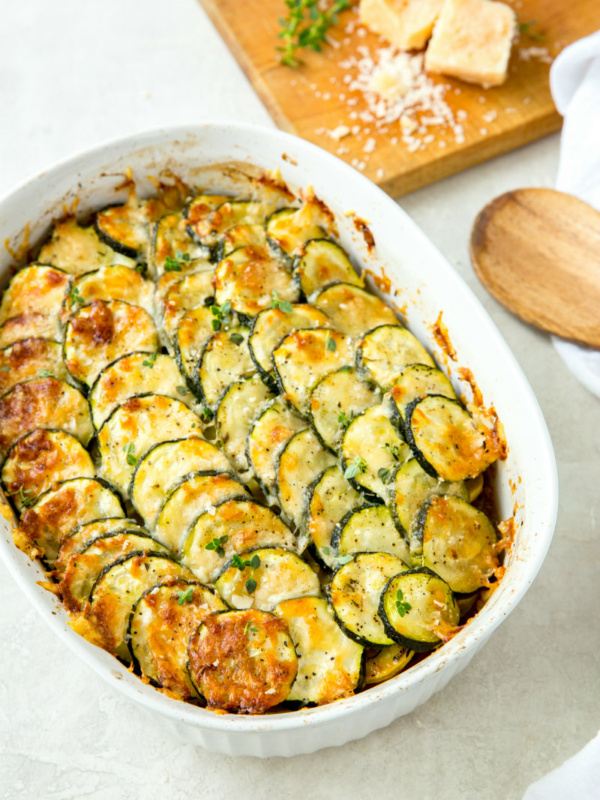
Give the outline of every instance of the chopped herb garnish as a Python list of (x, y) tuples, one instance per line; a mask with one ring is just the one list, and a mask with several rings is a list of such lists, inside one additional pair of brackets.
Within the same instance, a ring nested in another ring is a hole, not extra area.
[(127, 464), (131, 466), (135, 466), (137, 462), (137, 458), (134, 454), (134, 445), (132, 442), (128, 442), (123, 448), (123, 450), (126, 454), (126, 458)]
[(80, 304), (83, 305), (84, 301), (83, 297), (81, 295), (77, 286), (73, 285), (69, 293), (69, 297), (72, 305)]
[(135, 270), (139, 273), (143, 273), (144, 271), (144, 265), (142, 264), (137, 264), (135, 268)]
[(280, 300), (277, 291), (273, 290), (271, 294), (271, 308), (278, 309), (287, 314), (293, 312), (293, 307), (291, 302), (284, 300)]
[(537, 20), (531, 20), (531, 21), (519, 23), (519, 31), (535, 41), (542, 42), (546, 42), (546, 37), (538, 32), (531, 29), (537, 24)]
[(354, 419), (355, 415), (354, 411), (351, 411), (351, 416), (348, 416), (343, 410), (338, 413), (338, 423), (344, 427), (344, 428), (348, 426), (352, 421)]
[(178, 605), (182, 606), (186, 603), (192, 602), (193, 598), (193, 587), (189, 586), (186, 590), (177, 590), (177, 597)]
[(184, 265), (188, 264), (190, 261), (190, 255), (187, 253), (183, 253), (180, 249), (175, 253), (175, 257), (167, 256), (165, 260), (164, 267), (165, 272), (181, 272)]
[(39, 369), (38, 371), (38, 375), (42, 378), (51, 378), (55, 377), (53, 373), (48, 370), (44, 369)]
[(180, 394), (184, 396), (189, 394), (190, 390), (185, 386), (183, 385), (179, 385), (176, 387), (176, 391)]
[(247, 635), (248, 631), (252, 632), (253, 633), (258, 633), (258, 628), (252, 625), (251, 621), (249, 620), (248, 620), (244, 628), (244, 635)]
[(339, 368), (338, 372), (346, 373), (350, 373), (352, 370), (353, 369), (352, 366), (348, 365), (347, 365)]
[(8, 493), (10, 497), (11, 496), (18, 495), (19, 500), (22, 506), (27, 507), (33, 504), (34, 498), (25, 496), (31, 493), (31, 489), (24, 489), (22, 485), (13, 491)]
[(231, 312), (231, 301), (227, 301), (220, 306), (216, 305), (212, 305), (210, 309), (214, 318), (211, 321), (212, 330), (218, 331), (221, 326), (228, 326), (231, 322), (231, 317), (229, 316)]
[(410, 603), (404, 600), (404, 596), (402, 590), (398, 589), (396, 596), (396, 608), (400, 616), (404, 617), (407, 612), (411, 610), (412, 607)]
[(326, 555), (330, 555), (331, 551), (329, 547), (328, 546), (324, 546), (322, 549), (323, 551)]
[(260, 565), (260, 557), (256, 553), (250, 560), (245, 560), (236, 554), (233, 557), (231, 566), (242, 571), (249, 567), (252, 571), (249, 579), (246, 580), (245, 587), (248, 594), (252, 594), (255, 590), (257, 586), (257, 582), (254, 578), (254, 572)]
[(229, 337), (230, 341), (236, 345), (237, 345), (241, 344), (244, 340), (244, 338), (241, 334), (237, 333), (232, 333)]
[(366, 472), (367, 467), (364, 459), (357, 455), (346, 469), (344, 474), (345, 478), (349, 480), (354, 478), (360, 473)]
[(380, 468), (377, 473), (379, 478), (384, 484), (388, 484), (390, 481), (392, 476), (392, 472), (393, 472), (391, 468)]
[(332, 352), (336, 351), (337, 347), (336, 340), (332, 337), (330, 332), (327, 333), (326, 342), (326, 346), (327, 350)]
[(210, 542), (205, 546), (205, 549), (215, 551), (218, 556), (222, 558), (225, 556), (225, 552), (223, 546), (228, 540), (228, 535), (225, 535), (221, 537), (216, 537)]
[(4, 372), (8, 372), (10, 368), (9, 367), (8, 365), (2, 365), (0, 368), (0, 370)]
[(213, 413), (210, 408), (206, 407), (204, 407), (200, 413), (201, 418), (204, 422), (208, 422), (212, 420), (213, 416)]
[(384, 447), (392, 456), (396, 461), (400, 461), (399, 447), (395, 444), (393, 445), (388, 442), (384, 443)]
[(155, 352), (149, 355), (147, 359), (142, 362), (144, 367), (148, 367), (152, 369), (155, 363), (158, 354), (159, 353)]
[(301, 62), (296, 55), (296, 51), (301, 48), (309, 48), (320, 53), (323, 45), (327, 42), (327, 35), (330, 27), (338, 22), (337, 14), (350, 6), (349, 0), (336, 0), (328, 4), (324, 4), (318, 0), (284, 0), (289, 11), (287, 18), (280, 18), (279, 22), (282, 28), (277, 37), (282, 40), (282, 45), (276, 48), (280, 53), (280, 62), (291, 67), (297, 67)]
[(354, 556), (350, 554), (346, 554), (338, 557), (335, 559), (340, 566), (342, 566), (348, 563), (353, 560)]

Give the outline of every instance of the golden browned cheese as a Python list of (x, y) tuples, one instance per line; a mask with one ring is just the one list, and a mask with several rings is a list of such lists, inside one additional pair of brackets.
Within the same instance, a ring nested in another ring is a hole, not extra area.
[(269, 613), (251, 609), (208, 616), (198, 631), (191, 637), (189, 647), (189, 666), (192, 678), (207, 702), (209, 708), (251, 714), (261, 714), (286, 699), (297, 672), (297, 660), (286, 623)]
[(71, 326), (73, 331), (83, 346), (88, 347), (92, 346), (99, 347), (107, 344), (112, 341), (115, 331), (115, 326), (112, 312), (108, 305), (102, 301), (93, 301), (85, 316), (75, 316), (71, 321)]
[(62, 539), (78, 524), (78, 513), (81, 509), (81, 497), (74, 488), (69, 488), (52, 498), (39, 509), (28, 509), (23, 516), (17, 533), (21, 542), (27, 545), (26, 549), (33, 555), (38, 553), (45, 554), (39, 544), (41, 540), (54, 542), (57, 550)]
[(38, 377), (40, 369), (48, 371), (55, 377), (65, 379), (67, 375), (62, 359), (60, 344), (39, 338), (30, 338), (21, 341), (15, 342), (9, 351), (0, 352), (0, 396), (17, 384)]
[(57, 317), (35, 312), (29, 313), (18, 314), (7, 319), (0, 327), (0, 349), (26, 338), (37, 337), (49, 339), (56, 339), (61, 335)]
[(50, 267), (34, 265), (20, 271), (12, 280), (10, 285), (2, 298), (2, 302), (0, 306), (0, 322), (4, 322), (6, 319), (20, 315), (38, 312), (51, 315), (59, 313), (61, 305), (69, 287), (70, 277), (64, 272)]
[(215, 288), (218, 302), (222, 303), (229, 299), (232, 303), (233, 308), (243, 313), (254, 315), (271, 304), (273, 292), (278, 292), (276, 296), (283, 300), (294, 302), (298, 300), (298, 292), (287, 269), (263, 247), (248, 245), (231, 258), (227, 257), (220, 262), (215, 273)]

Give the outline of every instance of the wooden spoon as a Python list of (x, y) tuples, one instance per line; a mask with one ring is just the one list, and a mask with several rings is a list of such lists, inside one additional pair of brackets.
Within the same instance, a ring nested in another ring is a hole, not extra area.
[(476, 274), (490, 294), (509, 310), (531, 324), (570, 340), (600, 348), (600, 213), (584, 202), (570, 195), (549, 189), (528, 188), (509, 192), (495, 199), (480, 212), (473, 225), (470, 246), (471, 258)]

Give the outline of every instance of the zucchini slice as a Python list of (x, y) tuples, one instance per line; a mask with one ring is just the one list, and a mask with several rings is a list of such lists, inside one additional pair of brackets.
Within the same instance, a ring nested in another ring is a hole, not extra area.
[(212, 323), (216, 318), (208, 306), (199, 306), (186, 313), (182, 318), (178, 326), (173, 342), (176, 360), (180, 371), (184, 375), (188, 385), (196, 394), (201, 395), (201, 390), (197, 383), (197, 365), (203, 350), (208, 341), (215, 332)]
[(191, 201), (184, 212), (186, 217), (188, 228), (188, 233), (192, 234), (197, 223), (206, 220), (210, 213), (233, 198), (223, 195), (200, 194)]
[(365, 685), (369, 686), (381, 683), (397, 675), (405, 669), (412, 659), (414, 655), (414, 651), (400, 645), (395, 644), (384, 647), (372, 654), (367, 654), (365, 661)]
[(249, 499), (232, 499), (223, 502), (199, 516), (190, 531), (183, 547), (182, 560), (202, 582), (213, 583), (232, 557), (252, 548), (268, 547), (287, 548), (284, 552), (297, 551), (297, 541), (295, 535), (271, 509)]
[(270, 207), (268, 203), (241, 200), (241, 201), (228, 199), (207, 215), (203, 213), (197, 214), (195, 208), (191, 207), (188, 211), (188, 224), (199, 241), (210, 246), (217, 244), (224, 233), (231, 228), (240, 225), (264, 225), (270, 212)]
[(107, 480), (119, 489), (122, 495), (126, 495), (137, 462), (156, 444), (199, 434), (201, 430), (200, 420), (182, 401), (161, 395), (147, 395), (131, 398), (117, 408), (105, 422), (98, 434), (98, 442), (102, 473)]
[(307, 416), (310, 408), (310, 395), (317, 381), (325, 375), (353, 362), (354, 352), (346, 337), (337, 331), (320, 328), (308, 330), (297, 330), (287, 335), (272, 354), (277, 380), (282, 392), (303, 416)]
[(339, 453), (344, 432), (351, 421), (364, 410), (381, 402), (381, 395), (377, 388), (362, 381), (353, 367), (346, 366), (326, 375), (318, 381), (312, 391), (310, 401), (310, 420), (322, 443), (334, 452)]
[(228, 610), (212, 589), (195, 581), (177, 581), (163, 585), (158, 585), (145, 592), (135, 605), (129, 624), (130, 646), (135, 664), (145, 676), (183, 701), (197, 696), (197, 692), (191, 681), (187, 667), (189, 639), (209, 614)]
[(245, 487), (229, 473), (219, 473), (206, 471), (189, 474), (183, 478), (166, 499), (159, 513), (155, 528), (155, 537), (169, 548), (179, 557), (191, 527), (202, 514), (209, 512), (214, 516), (216, 506), (230, 499), (251, 499)]
[(308, 501), (306, 514), (303, 526), (312, 539), (319, 560), (333, 570), (337, 564), (331, 539), (336, 526), (345, 515), (363, 502), (362, 496), (351, 486), (338, 466), (332, 466), (323, 471), (308, 489)]
[(352, 264), (346, 252), (338, 245), (331, 240), (323, 239), (314, 239), (306, 243), (296, 264), (295, 273), (305, 297), (309, 298), (316, 292), (320, 291), (333, 283), (341, 282), (364, 287), (364, 281)]
[(276, 487), (278, 456), (288, 440), (297, 432), (305, 428), (306, 424), (291, 408), (283, 398), (275, 398), (257, 417), (251, 427), (247, 442), (247, 453), (248, 459), (255, 473), (259, 483), (267, 495), (274, 495)]
[(71, 317), (66, 328), (64, 346), (65, 363), (71, 375), (79, 382), (91, 386), (104, 368), (122, 356), (136, 351), (149, 353), (156, 352), (160, 346), (157, 331), (151, 316), (141, 307), (118, 301), (102, 301), (98, 300), (82, 308)]
[(427, 652), (448, 639), (455, 632), (459, 622), (459, 609), (452, 591), (443, 579), (428, 569), (408, 570), (391, 578), (382, 594), (379, 610), (387, 634), (395, 641), (401, 645), (417, 652)]
[(145, 204), (140, 202), (132, 191), (129, 200), (126, 204), (111, 206), (96, 213), (94, 224), (99, 238), (116, 251), (130, 258), (137, 260), (145, 259), (148, 249), (150, 240), (149, 229), (149, 221), (145, 211)]
[(254, 374), (256, 369), (248, 348), (248, 338), (250, 331), (248, 327), (243, 325), (239, 325), (215, 333), (206, 344), (198, 363), (196, 383), (200, 388), (204, 400), (211, 409), (215, 410), (222, 395), (229, 386), (236, 381)]
[(346, 636), (336, 622), (332, 611), (325, 599), (317, 597), (291, 598), (281, 603), (273, 611), (287, 623), (298, 659), (298, 673), (286, 700), (304, 705), (324, 705), (353, 694), (361, 679), (364, 648)]
[(154, 234), (152, 253), (152, 259), (157, 275), (161, 275), (166, 271), (172, 271), (181, 272), (193, 267), (198, 260), (206, 262), (210, 255), (210, 248), (200, 244), (192, 238), (188, 230), (188, 221), (181, 212), (175, 212), (164, 215), (156, 224)]
[(0, 327), (0, 349), (25, 339), (36, 338), (58, 341), (62, 340), (63, 334), (58, 317), (35, 312), (31, 313), (19, 314), (7, 319)]
[(298, 529), (300, 526), (308, 503), (307, 488), (323, 470), (335, 464), (335, 457), (321, 445), (319, 440), (312, 430), (306, 429), (293, 435), (279, 455), (278, 459), (277, 474), (278, 494), (282, 510)]
[(224, 454), (214, 445), (197, 436), (189, 438), (163, 442), (154, 446), (138, 462), (129, 489), (129, 495), (133, 506), (151, 530), (155, 527), (160, 510), (165, 502), (183, 478), (193, 472), (228, 472), (231, 466)]
[(294, 553), (279, 547), (264, 547), (242, 553), (242, 561), (254, 564), (240, 569), (232, 563), (216, 580), (215, 587), (221, 596), (230, 607), (241, 609), (254, 608), (267, 611), (272, 609), (280, 603), (290, 598), (322, 595), (318, 576), (307, 563)]
[(95, 468), (90, 455), (80, 442), (71, 434), (58, 430), (36, 429), (22, 437), (13, 445), (2, 467), (2, 483), (19, 512), (33, 504), (39, 496), (51, 488), (54, 484), (78, 477), (91, 478), (95, 477)]
[(262, 714), (285, 700), (295, 679), (298, 667), (296, 654), (286, 623), (272, 614), (256, 610), (243, 610), (209, 615), (191, 638), (189, 644), (189, 673), (198, 693), (205, 697), (209, 709), (248, 714)]
[(30, 381), (18, 384), (0, 398), (0, 460), (3, 460), (12, 444), (20, 437), (36, 428), (57, 429), (73, 434), (83, 445), (87, 445), (93, 435), (93, 429), (88, 402), (77, 389), (63, 381), (50, 377)]
[(70, 612), (80, 611), (89, 600), (92, 589), (98, 578), (105, 568), (123, 557), (133, 553), (159, 553), (167, 556), (171, 555), (168, 549), (149, 536), (134, 528), (133, 530), (126, 529), (117, 533), (109, 533), (96, 539), (80, 554), (72, 554), (67, 561), (59, 586), (59, 595)]
[(257, 374), (233, 383), (222, 396), (216, 414), (216, 424), (219, 441), (238, 474), (246, 481), (251, 477), (251, 466), (246, 451), (246, 444), (253, 422), (265, 405), (275, 397)]
[(380, 597), (387, 583), (396, 575), (407, 570), (406, 564), (398, 557), (387, 553), (364, 553), (356, 555), (354, 559), (340, 567), (334, 574), (327, 588), (328, 594), (338, 622), (349, 637), (362, 644), (380, 646), (390, 645), (394, 643), (384, 629), (384, 624), (379, 614)]
[(63, 540), (54, 566), (55, 570), (55, 575), (60, 576), (66, 568), (71, 556), (82, 553), (97, 539), (107, 535), (114, 535), (126, 531), (132, 533), (149, 534), (146, 530), (133, 520), (123, 517), (108, 517), (101, 519), (94, 520), (79, 525), (69, 534)]
[(456, 399), (456, 394), (451, 383), (444, 373), (437, 369), (423, 364), (413, 364), (404, 368), (393, 378), (391, 386), (391, 400), (394, 406), (394, 417), (400, 428), (404, 432), (405, 428), (406, 408), (415, 400), (431, 394), (440, 395), (452, 399)]
[(343, 436), (341, 451), (346, 476), (358, 486), (380, 497), (385, 501), (387, 497), (387, 483), (392, 480), (394, 468), (410, 457), (410, 450), (390, 421), (390, 413), (386, 405), (381, 404), (365, 410), (349, 424)]
[(116, 265), (89, 272), (74, 279), (71, 290), (65, 299), (61, 313), (61, 317), (65, 322), (80, 306), (89, 304), (97, 300), (108, 301), (117, 300), (141, 307), (151, 315), (153, 311), (153, 304), (154, 286), (152, 282), (143, 278), (139, 271), (122, 265)]
[(435, 494), (458, 495), (469, 501), (469, 492), (464, 482), (445, 482), (432, 477), (424, 471), (416, 459), (412, 458), (397, 468), (388, 488), (391, 509), (398, 526), (411, 537), (417, 513), (425, 501)]
[(436, 495), (428, 499), (421, 508), (411, 541), (411, 553), (414, 566), (424, 566), (433, 570), (449, 585), (453, 592), (467, 594), (489, 585), (489, 581), (500, 564), (495, 546), (497, 537), (494, 527), (485, 514), (460, 497), (448, 495)]
[(18, 384), (40, 377), (47, 377), (51, 376), (61, 380), (67, 379), (68, 375), (62, 359), (62, 349), (60, 343), (39, 338), (33, 338), (20, 341), (0, 350), (0, 395), (4, 394)]
[(101, 518), (125, 516), (119, 498), (100, 480), (88, 478), (75, 478), (63, 482), (56, 487), (41, 495), (32, 507), (27, 509), (22, 518), (18, 529), (15, 533), (15, 541), (20, 548), (32, 556), (42, 556), (49, 565), (53, 565), (62, 542), (78, 525)]
[(433, 476), (448, 481), (458, 481), (476, 477), (498, 459), (499, 455), (487, 431), (479, 426), (459, 401), (436, 395), (429, 395), (424, 398), (413, 401), (406, 409), (406, 426), (407, 440), (415, 456), (424, 470)]
[(267, 234), (272, 244), (289, 256), (296, 254), (304, 243), (313, 239), (323, 239), (331, 229), (332, 217), (315, 198), (308, 198), (300, 208), (284, 208), (272, 214), (267, 221)]
[(373, 380), (385, 391), (389, 389), (393, 382), (395, 376), (406, 366), (412, 364), (420, 364), (435, 368), (435, 363), (427, 351), (415, 336), (406, 328), (398, 324), (386, 324), (378, 327), (365, 334), (357, 349), (357, 362), (362, 373)]
[(103, 369), (95, 381), (90, 391), (89, 399), (93, 422), (97, 431), (117, 407), (133, 396), (144, 394), (158, 394), (182, 400), (188, 406), (194, 405), (194, 397), (185, 384), (174, 360), (170, 356), (158, 353), (141, 352), (129, 354), (121, 357)]
[(178, 325), (187, 312), (199, 306), (209, 305), (212, 301), (214, 294), (213, 278), (215, 273), (212, 268), (190, 273), (173, 284), (166, 293), (163, 305), (159, 315), (162, 326), (167, 336), (171, 339), (175, 336)]
[(293, 303), (299, 300), (299, 291), (289, 270), (264, 247), (250, 245), (235, 250), (220, 261), (215, 272), (215, 295), (218, 306), (228, 302), (235, 311), (246, 316), (253, 316), (262, 310), (270, 307), (273, 298)]
[(282, 339), (295, 330), (315, 328), (329, 328), (329, 321), (325, 314), (307, 304), (292, 305), (292, 311), (284, 311), (280, 307), (263, 309), (253, 320), (249, 344), (252, 357), (260, 373), (266, 380), (270, 382), (273, 371), (272, 353)]
[(135, 261), (117, 252), (100, 239), (94, 227), (90, 226), (84, 227), (80, 225), (74, 217), (68, 217), (54, 226), (50, 239), (42, 246), (38, 258), (40, 262), (61, 269), (70, 274), (77, 275), (93, 271), (101, 267), (119, 264), (135, 267)]
[(141, 552), (127, 555), (105, 568), (96, 581), (90, 595), (91, 609), (83, 612), (87, 623), (91, 624), (94, 634), (95, 643), (127, 662), (131, 661), (127, 635), (130, 616), (137, 601), (148, 589), (171, 578), (178, 580), (194, 580), (194, 576), (170, 557), (159, 553), (147, 553)]
[(32, 264), (16, 273), (3, 293), (0, 305), (0, 324), (11, 318), (26, 315), (40, 314), (50, 317), (58, 317), (64, 300), (70, 289), (70, 276), (64, 271), (47, 266), (36, 264)]
[(266, 233), (264, 225), (260, 224), (241, 224), (228, 229), (223, 235), (223, 258), (235, 250), (241, 247), (252, 246), (264, 248), (268, 245)]
[(355, 285), (346, 283), (336, 283), (321, 291), (314, 300), (314, 305), (330, 317), (335, 328), (344, 334), (357, 339), (362, 337), (366, 332), (383, 325), (397, 325), (398, 322), (391, 308), (376, 296), (365, 289)]
[(370, 505), (349, 511), (337, 525), (332, 536), (332, 546), (338, 558), (363, 552), (389, 553), (398, 557), (407, 565), (411, 566), (411, 557), (408, 543), (396, 526), (389, 507), (379, 505)]

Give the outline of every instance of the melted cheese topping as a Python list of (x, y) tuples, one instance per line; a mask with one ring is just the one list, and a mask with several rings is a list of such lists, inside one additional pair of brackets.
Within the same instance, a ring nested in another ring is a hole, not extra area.
[(310, 499), (307, 516), (307, 529), (316, 547), (322, 561), (332, 569), (336, 566), (331, 540), (334, 529), (337, 524), (349, 511), (363, 502), (362, 496), (348, 483), (339, 467), (335, 466), (325, 471), (313, 490)]
[(260, 312), (254, 322), (249, 342), (254, 358), (265, 373), (271, 373), (273, 369), (272, 353), (279, 343), (290, 333), (295, 330), (315, 328), (326, 328), (330, 326), (330, 322), (327, 316), (310, 305), (295, 305), (291, 312), (285, 312), (278, 308), (269, 308)]
[(398, 325), (390, 326), (381, 326), (366, 334), (359, 348), (361, 365), (383, 390), (387, 390), (391, 385), (395, 376), (405, 366), (411, 364), (423, 364), (434, 368), (436, 363), (414, 335), (404, 327)]
[(294, 433), (306, 427), (306, 423), (279, 397), (256, 419), (248, 439), (247, 451), (250, 461), (259, 480), (268, 492), (274, 492), (277, 474), (276, 469), (278, 455)]
[(70, 278), (65, 272), (46, 266), (32, 265), (21, 270), (14, 276), (2, 297), (2, 301), (0, 305), (0, 323), (4, 323), (7, 319), (24, 314), (30, 315), (34, 313), (50, 316), (57, 316), (70, 286)]
[(391, 308), (376, 296), (357, 286), (344, 283), (340, 283), (323, 290), (315, 299), (315, 305), (325, 313), (331, 320), (335, 328), (344, 334), (358, 339), (368, 331), (385, 324), (396, 325), (397, 320)]
[(110, 247), (99, 239), (97, 232), (91, 227), (81, 227), (73, 216), (55, 224), (50, 241), (43, 246), (39, 255), (40, 262), (57, 267), (70, 274), (77, 275), (93, 271), (101, 267), (116, 264), (124, 264), (134, 267), (136, 263), (128, 258), (117, 253)]
[(208, 342), (204, 350), (199, 364), (198, 377), (204, 400), (211, 408), (215, 409), (224, 391), (236, 380), (253, 375), (256, 371), (256, 367), (251, 357), (248, 347), (249, 328), (245, 326), (235, 326), (231, 328), (215, 333)]
[(61, 380), (65, 380), (68, 376), (62, 358), (61, 345), (57, 342), (47, 340), (39, 338), (32, 338), (16, 342), (7, 348), (0, 350), (0, 395), (4, 394), (17, 384), (39, 377), (40, 371), (43, 375), (46, 372)]

